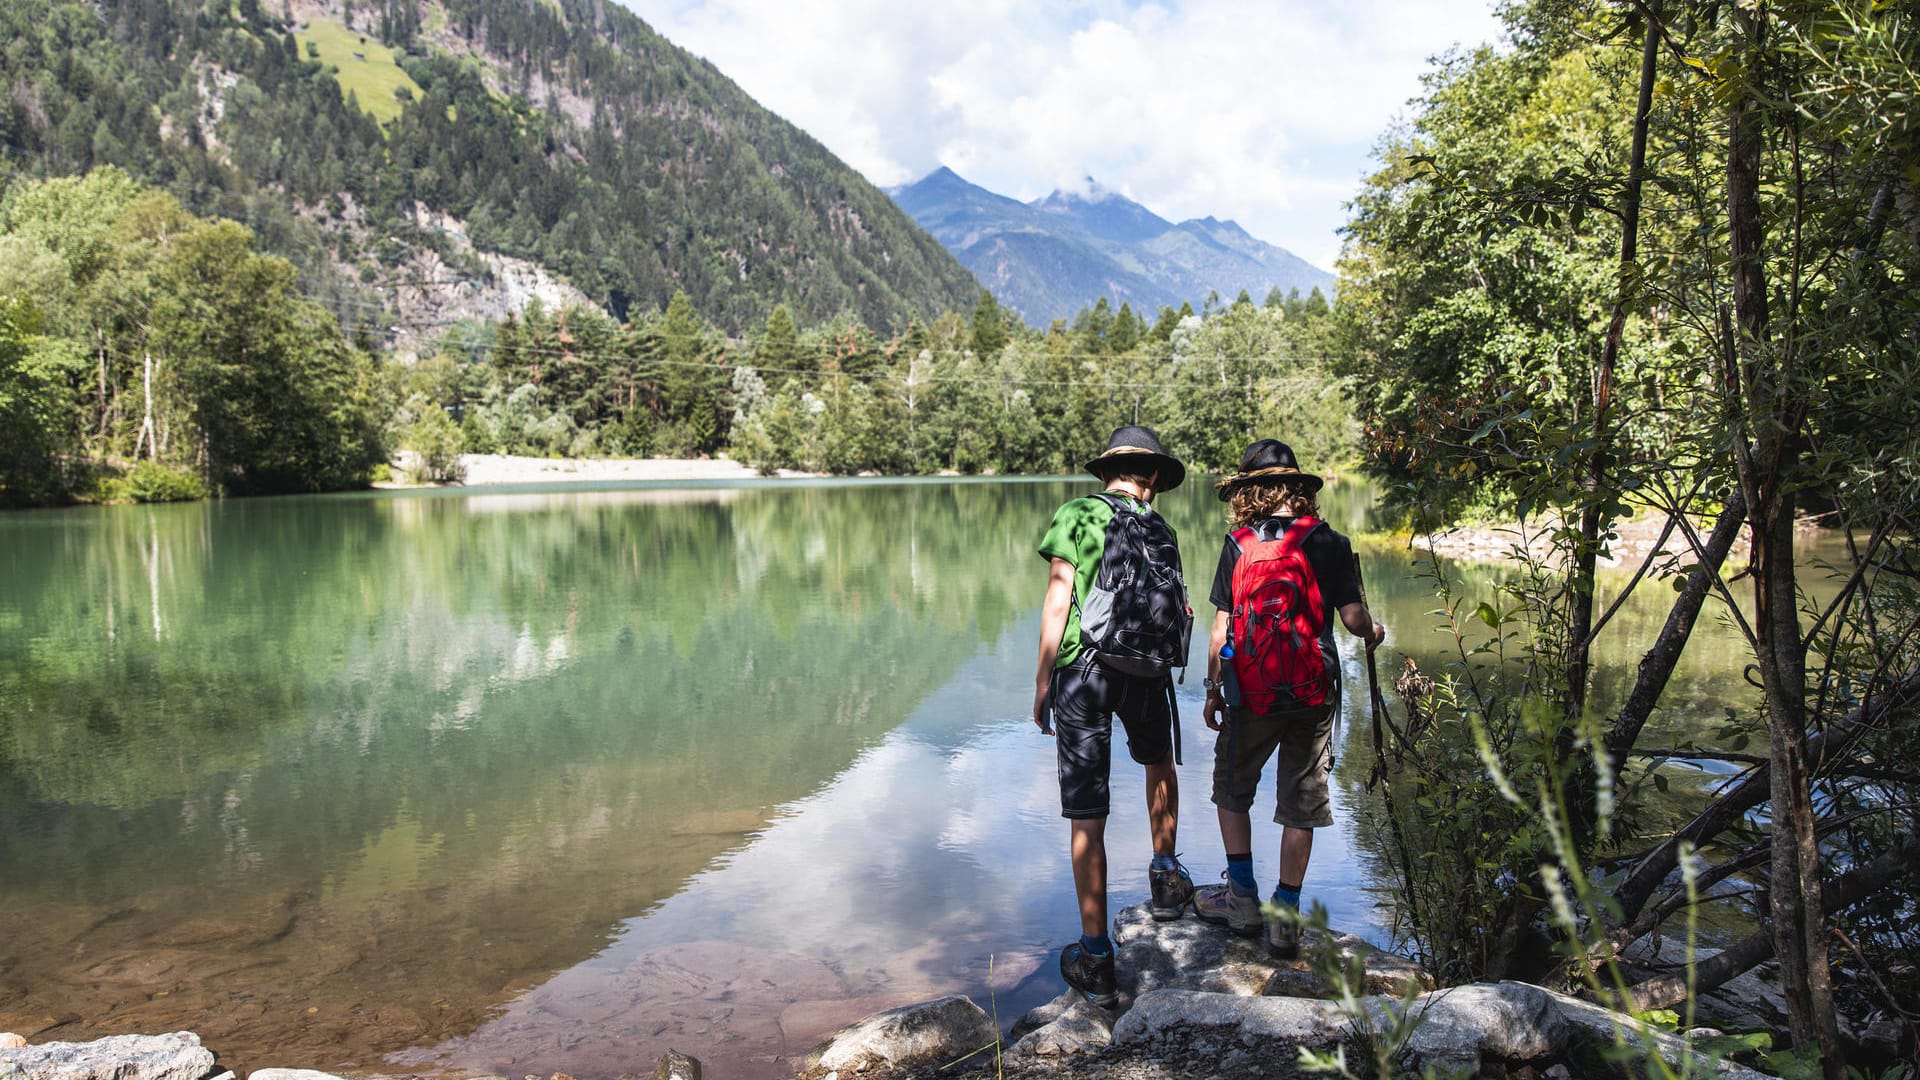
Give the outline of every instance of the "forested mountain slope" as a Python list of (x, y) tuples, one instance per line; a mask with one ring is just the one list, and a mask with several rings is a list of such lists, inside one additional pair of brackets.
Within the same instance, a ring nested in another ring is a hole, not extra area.
[(324, 297), (374, 344), (469, 317), (506, 314), (532, 296), (589, 299), (619, 313), (661, 310), (676, 289), (725, 330), (759, 325), (778, 301), (810, 320), (850, 311), (872, 327), (903, 327), (910, 315), (970, 306), (979, 285), (882, 193), (804, 133), (759, 106), (714, 67), (680, 50), (609, 0), (237, 0), (232, 4), (194, 0), (9, 0), (0, 7), (0, 169), (14, 176), (68, 175), (110, 163), (170, 190), (196, 213), (232, 217), (253, 227), (264, 248), (295, 260), (307, 294)]

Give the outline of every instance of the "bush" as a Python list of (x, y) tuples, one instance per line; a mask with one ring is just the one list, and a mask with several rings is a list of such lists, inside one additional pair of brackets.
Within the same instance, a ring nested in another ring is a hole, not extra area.
[(160, 464), (153, 461), (146, 461), (137, 465), (126, 477), (127, 492), (136, 502), (151, 503), (200, 500), (207, 497), (208, 491), (199, 478), (190, 471)]

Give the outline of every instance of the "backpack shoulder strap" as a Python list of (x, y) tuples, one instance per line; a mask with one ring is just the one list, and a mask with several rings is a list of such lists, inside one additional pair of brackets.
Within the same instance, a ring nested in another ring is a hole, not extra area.
[(1227, 535), (1229, 541), (1233, 543), (1238, 551), (1244, 552), (1248, 545), (1258, 541), (1257, 531), (1251, 527), (1242, 527), (1231, 531)]
[(1326, 525), (1324, 521), (1308, 516), (1295, 519), (1282, 536), (1280, 541), (1287, 547), (1293, 549), (1302, 549), (1306, 541), (1314, 532)]

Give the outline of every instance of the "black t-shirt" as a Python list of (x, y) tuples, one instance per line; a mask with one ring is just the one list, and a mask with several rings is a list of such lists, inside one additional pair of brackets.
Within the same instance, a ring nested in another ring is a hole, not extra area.
[[(1323, 523), (1308, 536), (1303, 546), (1304, 553), (1318, 581), (1322, 599), (1326, 624), (1330, 632), (1340, 608), (1361, 599), (1361, 589), (1350, 541)], [(1231, 589), (1234, 570), (1241, 550), (1229, 534), (1226, 538), (1209, 597), (1214, 608), (1230, 612), (1233, 606)], [(1293, 517), (1276, 517), (1257, 522), (1254, 527), (1262, 537), (1277, 537), (1295, 522)]]

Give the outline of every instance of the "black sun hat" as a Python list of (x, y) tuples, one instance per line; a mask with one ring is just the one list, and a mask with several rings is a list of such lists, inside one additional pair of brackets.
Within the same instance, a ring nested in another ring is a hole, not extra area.
[(1186, 468), (1181, 462), (1165, 453), (1155, 432), (1147, 427), (1130, 425), (1118, 428), (1114, 431), (1105, 450), (1085, 463), (1085, 469), (1103, 481), (1120, 468), (1145, 474), (1158, 472), (1157, 491), (1164, 492), (1179, 487), (1185, 478)]
[(1300, 470), (1292, 448), (1276, 439), (1262, 439), (1250, 445), (1242, 457), (1238, 472), (1220, 481), (1218, 485), (1218, 497), (1224, 501), (1230, 499), (1234, 492), (1247, 483), (1276, 482), (1283, 480), (1295, 480), (1305, 485), (1309, 494), (1316, 493), (1324, 486), (1324, 478)]

